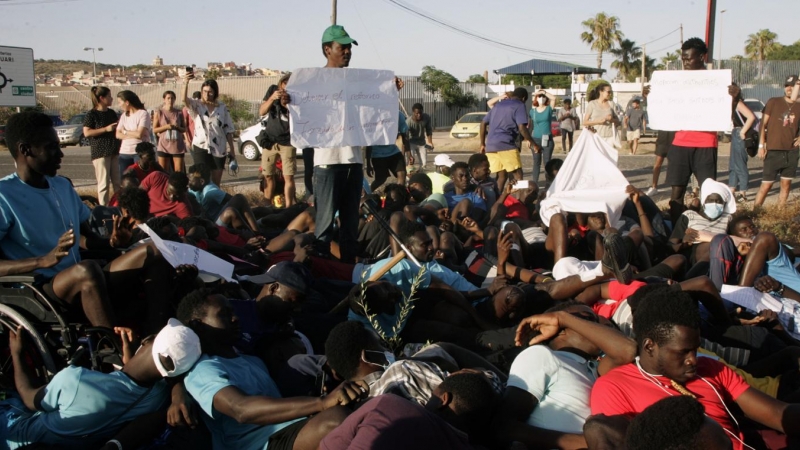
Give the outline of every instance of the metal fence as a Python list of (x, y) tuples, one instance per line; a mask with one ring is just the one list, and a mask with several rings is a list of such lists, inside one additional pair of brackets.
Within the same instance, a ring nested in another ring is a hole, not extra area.
[[(758, 61), (741, 59), (743, 60), (718, 60), (713, 63), (714, 69), (731, 69), (733, 81), (741, 87), (743, 99), (756, 98), (766, 104), (767, 100), (773, 97), (782, 97), (784, 93), (784, 82), (789, 75), (797, 75), (800, 71), (800, 61)], [(667, 70), (680, 70), (682, 64), (678, 61), (667, 66)]]
[[(466, 92), (471, 92), (478, 98), (478, 104), (473, 107), (459, 110), (449, 108), (434, 94), (426, 92), (418, 77), (401, 77), (405, 83), (404, 89), (400, 91), (400, 100), (410, 115), (413, 103), (421, 103), (426, 113), (431, 116), (434, 128), (450, 128), (459, 117), (469, 112), (486, 111), (487, 89), (486, 84), (460, 83), (460, 87)], [(239, 129), (252, 125), (257, 117), (259, 106), (269, 86), (277, 83), (279, 77), (225, 77), (217, 80), (221, 95), (227, 95), (235, 99), (246, 103), (246, 108), (253, 118), (236, 124)], [(60, 87), (37, 86), (36, 98), (49, 113), (68, 115), (90, 109), (92, 105), (88, 86)], [(170, 90), (180, 95), (181, 81), (154, 84), (122, 86), (109, 86), (113, 96), (123, 90), (130, 90), (137, 94), (148, 109), (158, 108), (163, 102), (161, 97), (165, 91)], [(191, 81), (189, 88), (189, 93), (200, 90), (202, 81)]]

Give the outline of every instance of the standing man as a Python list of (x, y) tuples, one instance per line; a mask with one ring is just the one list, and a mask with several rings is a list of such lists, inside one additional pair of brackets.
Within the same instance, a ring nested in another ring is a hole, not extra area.
[(759, 148), (758, 157), (764, 161), (762, 182), (755, 201), (755, 206), (761, 206), (775, 181), (780, 175), (780, 183), (779, 206), (785, 206), (798, 163), (798, 131), (800, 123), (800, 107), (792, 97), (792, 91), (795, 85), (800, 85), (798, 76), (793, 75), (788, 77), (785, 82), (785, 96), (771, 98), (767, 103), (763, 111), (762, 124), (762, 132), (759, 137)]
[(266, 117), (266, 131), (273, 146), (263, 150), (261, 167), (265, 180), (264, 198), (272, 205), (275, 190), (277, 171), (276, 164), (279, 155), (281, 159), (284, 184), (284, 204), (287, 209), (296, 203), (294, 176), (296, 172), (296, 150), (290, 143), (290, 132), (289, 113), (287, 107), (290, 98), (285, 92), (291, 73), (287, 73), (281, 77), (277, 85), (270, 86), (259, 109), (259, 114)]
[(638, 149), (639, 141), (642, 132), (645, 131), (647, 118), (646, 113), (641, 107), (639, 99), (634, 99), (632, 102), (631, 107), (627, 112), (624, 120), (627, 131), (628, 140), (631, 146), (631, 154), (635, 155)]
[(521, 135), (528, 144), (529, 150), (534, 144), (528, 128), (528, 115), (525, 104), (529, 92), (524, 88), (515, 89), (509, 96), (507, 100), (498, 102), (484, 118), (479, 134), (481, 143), (480, 152), (486, 154), (490, 163), (490, 171), (497, 174), (497, 188), (502, 192), (509, 173), (513, 175), (515, 180), (522, 180), (522, 174), (520, 153), (516, 146), (517, 135)]
[(424, 171), (427, 163), (427, 150), (432, 151), (434, 148), (432, 140), (432, 124), (430, 116), (423, 112), (423, 104), (417, 103), (412, 106), (412, 115), (407, 121), (409, 132), (409, 143), (414, 160), (413, 165), (420, 164), (420, 170)]

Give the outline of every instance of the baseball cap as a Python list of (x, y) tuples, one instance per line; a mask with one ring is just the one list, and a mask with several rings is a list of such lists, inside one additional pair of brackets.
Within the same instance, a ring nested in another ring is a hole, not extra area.
[(356, 41), (350, 37), (348, 33), (345, 30), (343, 26), (339, 25), (332, 25), (325, 30), (322, 37), (322, 43), (331, 42), (336, 42), (340, 44), (350, 44), (359, 45)]
[(449, 155), (445, 154), (440, 154), (435, 157), (434, 162), (435, 166), (447, 166), (449, 167), (456, 163), (455, 162)]
[(300, 263), (289, 261), (281, 261), (268, 269), (264, 274), (252, 276), (242, 276), (238, 279), (248, 281), (258, 284), (279, 283), (290, 288), (303, 295), (307, 294), (308, 286), (310, 282), (311, 276), (307, 268)]
[[(170, 318), (167, 325), (158, 333), (154, 340), (151, 350), (155, 365), (160, 374), (165, 377), (175, 377), (186, 373), (200, 357), (202, 352), (199, 338), (195, 332), (176, 319)], [(161, 362), (161, 356), (170, 358), (174, 366), (172, 370), (167, 369)]]
[(785, 82), (785, 86), (792, 86), (796, 84), (798, 80), (798, 76), (796, 75), (790, 75), (786, 80)]

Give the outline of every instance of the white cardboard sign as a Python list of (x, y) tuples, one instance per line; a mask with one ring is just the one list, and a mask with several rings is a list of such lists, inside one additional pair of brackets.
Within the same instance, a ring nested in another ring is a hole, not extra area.
[(291, 98), (289, 106), (292, 145), (297, 148), (331, 148), (349, 146), (386, 145), (395, 143), (398, 130), (398, 92), (395, 85), (394, 72), (383, 70), (324, 68), (302, 68), (293, 72), (286, 89)]
[(177, 242), (163, 240), (151, 229), (145, 223), (138, 226), (149, 235), (153, 242), (167, 262), (171, 265), (176, 268), (180, 265), (195, 265), (200, 273), (204, 273), (217, 276), (223, 278), (229, 282), (234, 282), (233, 277), (234, 265), (210, 253), (191, 245)]
[(10, 106), (29, 107), (36, 106), (34, 64), (33, 48), (25, 48), (0, 46), (0, 106)]
[(655, 71), (650, 82), (651, 91), (647, 99), (648, 126), (653, 129), (665, 131), (731, 131), (731, 110), (732, 100), (727, 88), (732, 82), (731, 70), (719, 70)]

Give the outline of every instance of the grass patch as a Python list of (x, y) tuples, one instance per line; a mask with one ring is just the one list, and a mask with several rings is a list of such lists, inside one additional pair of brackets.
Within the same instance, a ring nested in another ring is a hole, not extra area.
[(761, 231), (768, 231), (774, 234), (779, 241), (794, 246), (800, 245), (800, 221), (794, 219), (800, 216), (800, 203), (796, 200), (788, 201), (786, 206), (780, 207), (774, 204), (753, 209), (751, 206), (743, 206), (737, 205), (738, 210), (736, 215), (745, 214), (753, 218), (754, 222)]

